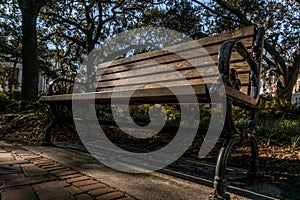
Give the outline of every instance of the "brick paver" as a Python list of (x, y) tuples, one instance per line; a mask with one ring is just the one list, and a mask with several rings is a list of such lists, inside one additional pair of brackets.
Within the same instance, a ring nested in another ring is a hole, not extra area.
[(126, 195), (122, 192), (117, 191), (110, 193), (106, 194), (96, 197), (97, 200), (113, 200), (117, 199), (121, 197), (123, 197)]
[(9, 164), (5, 166), (1, 166), (1, 165), (0, 163), (1, 168), (0, 166), (0, 174), (1, 176), (7, 174), (21, 173), (22, 172), (22, 168), (21, 170), (20, 166), (12, 166), (12, 164)]
[(49, 169), (57, 167), (55, 168), (59, 167), (62, 167), (62, 165), (56, 163), (52, 163), (44, 166), (41, 167), (44, 169)]
[(77, 187), (73, 185), (71, 185), (64, 188), (71, 193), (73, 195), (75, 195), (83, 193), (83, 190), (82, 190)]
[(80, 187), (82, 190), (87, 191), (93, 190), (101, 188), (106, 187), (105, 185), (100, 183), (96, 183), (96, 184), (87, 185)]
[(124, 193), (106, 185), (82, 173), (51, 160), (31, 152), (19, 146), (5, 143), (0, 141), (0, 195), (0, 200), (54, 200), (90, 200), (94, 199), (111, 200), (115, 199), (126, 200), (134, 200), (135, 198), (129, 196)]
[(32, 186), (22, 186), (20, 187), (5, 189), (1, 192), (1, 200), (37, 200), (37, 197), (36, 197), (34, 192), (31, 187)]
[(37, 184), (33, 185), (33, 189), (36, 191), (43, 190), (47, 190), (54, 189), (67, 186), (69, 185), (65, 182), (63, 181), (59, 181), (55, 180), (54, 181), (50, 181)]
[(76, 196), (75, 195), (76, 200), (93, 200), (94, 198), (87, 194), (80, 194)]
[(1, 162), (5, 162), (15, 160), (15, 159), (11, 153), (0, 153), (1, 161)]
[(120, 198), (117, 200), (136, 200), (134, 198), (127, 196), (125, 197)]
[(72, 183), (85, 180), (89, 180), (90, 178), (90, 177), (83, 175), (85, 176), (80, 176), (75, 178), (67, 179), (67, 182)]
[(74, 185), (77, 187), (87, 186), (90, 185), (98, 183), (96, 182), (98, 181), (87, 179), (89, 180), (85, 180), (72, 183)]
[(92, 194), (91, 195), (96, 197), (97, 196), (103, 195), (114, 191), (114, 189), (109, 187), (105, 187), (103, 188), (96, 189), (94, 190), (88, 191), (88, 194)]
[(45, 190), (40, 190), (36, 191), (36, 193), (39, 199), (44, 200), (56, 200), (54, 199), (61, 200), (74, 200), (75, 198), (74, 199), (73, 195), (63, 188), (55, 188), (57, 189)]
[(76, 178), (82, 176), (81, 174), (77, 173), (75, 174), (67, 175), (59, 177), (61, 180), (69, 179)]
[(49, 171), (53, 171), (65, 169), (67, 168), (63, 166), (59, 166), (47, 167), (44, 168), (42, 165), (41, 167)]
[(41, 168), (40, 168), (33, 164), (23, 164), (25, 165), (21, 165), (21, 167), (23, 170), (25, 175), (28, 176), (34, 176), (44, 174), (48, 173), (47, 172), (47, 171)]
[(68, 175), (70, 175), (78, 173), (77, 171), (69, 169), (63, 169), (59, 170), (51, 171), (51, 174), (55, 174), (53, 175), (60, 177)]

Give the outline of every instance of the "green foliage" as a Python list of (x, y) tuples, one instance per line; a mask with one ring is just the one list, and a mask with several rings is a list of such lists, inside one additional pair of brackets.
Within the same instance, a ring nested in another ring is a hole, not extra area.
[[(205, 5), (216, 12), (205, 11), (204, 15), (210, 23), (207, 23), (207, 28), (210, 33), (222, 32), (231, 30), (252, 24), (265, 27), (266, 29), (266, 35), (267, 41), (271, 43), (274, 48), (279, 51), (281, 55), (285, 57), (286, 60), (289, 60), (291, 54), (299, 44), (299, 23), (300, 11), (299, 13), (300, 4), (296, 2), (288, 0), (279, 1), (269, 0), (246, 0), (242, 1), (238, 0), (233, 0), (229, 1), (212, 1)], [(223, 5), (226, 3), (237, 11), (229, 10)]]
[(20, 112), (19, 111), (18, 116), (13, 119), (10, 123), (11, 129), (14, 130), (28, 130), (33, 128), (34, 129), (44, 129), (50, 122), (52, 118), (52, 116), (48, 106), (45, 105), (38, 102), (36, 102), (27, 106), (27, 107), (26, 111)]
[[(132, 120), (137, 123), (142, 124), (146, 124), (150, 123), (150, 119), (149, 114), (155, 110), (156, 112), (152, 113), (153, 119), (153, 124), (160, 123), (162, 122), (158, 120), (165, 120), (167, 125), (178, 126), (181, 122), (181, 118), (180, 105), (178, 104), (161, 104), (163, 105), (157, 104), (153, 105), (149, 104), (143, 104), (139, 105), (130, 105), (129, 107), (130, 119), (121, 117), (124, 115), (124, 109), (127, 109), (127, 106), (118, 105), (115, 107), (116, 113), (114, 113), (118, 115), (125, 121)], [(96, 105), (96, 112), (99, 120), (113, 121), (114, 119), (111, 109), (110, 105)], [(201, 105), (199, 106), (200, 112), (200, 128), (207, 128), (210, 121), (211, 108)], [(185, 122), (182, 122), (185, 126), (188, 126), (192, 123), (198, 123), (196, 119), (195, 120), (191, 115), (191, 119)], [(189, 109), (193, 112), (192, 108), (186, 108)]]
[(141, 20), (138, 26), (153, 26), (162, 27), (177, 31), (185, 34), (195, 39), (197, 38), (201, 38), (206, 35), (202, 33), (204, 29), (202, 17), (199, 13), (201, 13), (201, 9), (193, 4), (189, 1), (181, 0), (180, 1), (176, 0), (170, 0), (165, 2), (165, 6), (156, 6), (146, 10), (145, 12), (146, 14)]
[(259, 112), (259, 118), (258, 123), (256, 129), (257, 135), (259, 142), (269, 145), (273, 144), (274, 145), (280, 145), (291, 146), (293, 150), (299, 145), (299, 141), (300, 129), (300, 118), (299, 113), (300, 109), (289, 101), (283, 98), (278, 97), (262, 96), (260, 101)]
[[(128, 106), (122, 105), (118, 105), (114, 106), (115, 115), (118, 115), (118, 120), (122, 120), (125, 122), (129, 120), (132, 120), (137, 123), (142, 124), (146, 124), (150, 123), (149, 112), (151, 108), (152, 105), (148, 104), (142, 104), (140, 105), (131, 105), (129, 106), (129, 112), (130, 116), (124, 116), (124, 110), (128, 108)], [(110, 105), (96, 105), (96, 112), (99, 120), (109, 121), (113, 121), (116, 119), (115, 118), (112, 113), (112, 109)], [(130, 119), (128, 118), (126, 117), (130, 117)]]
[(290, 120), (296, 119), (300, 120), (300, 116), (299, 115), (300, 109), (285, 98), (265, 96), (261, 96), (259, 110), (259, 114), (260, 118), (269, 118), (271, 117), (277, 119), (292, 119)]
[[(260, 103), (258, 111), (258, 120), (255, 129), (256, 133), (259, 143), (269, 145), (280, 145), (289, 146), (293, 149), (295, 149), (299, 146), (300, 130), (300, 109), (289, 101), (283, 98), (267, 96), (261, 96)], [(249, 119), (250, 112), (244, 109), (237, 107), (235, 107), (233, 111), (234, 120), (237, 126), (242, 126), (246, 125)]]
[(0, 92), (0, 113), (15, 113), (19, 111), (20, 107), (20, 101), (17, 97), (16, 99), (17, 93), (13, 93), (9, 95), (8, 93), (4, 92)]
[(104, 121), (113, 121), (113, 118), (111, 109), (110, 105), (106, 105), (96, 104), (95, 107), (95, 109), (98, 119)]
[[(60, 72), (59, 74), (66, 76), (72, 76), (77, 73), (83, 61), (90, 52), (95, 48), (101, 48), (104, 41), (115, 34), (119, 33), (132, 28), (143, 15), (144, 10), (145, 10), (152, 5), (154, 1), (150, 0), (144, 1), (111, 1), (87, 1), (63, 0), (61, 1), (52, 1), (50, 6), (46, 6), (42, 8), (39, 18), (39, 28), (41, 41), (40, 45), (44, 52), (42, 52), (44, 58), (50, 57), (57, 65), (55, 70)], [(52, 49), (48, 49), (50, 45)]]
[(134, 122), (139, 123), (147, 124), (150, 123), (149, 112), (151, 108), (151, 105), (149, 104), (143, 104), (141, 105), (131, 105), (129, 106), (129, 110), (130, 116)]
[[(0, 33), (1, 31), (0, 40), (0, 62), (2, 61), (9, 62), (21, 57), (21, 24), (20, 22), (21, 12), (19, 9), (15, 0), (7, 0), (5, 1), (1, 1), (0, 8)], [(1, 55), (6, 55), (2, 57)]]
[(291, 151), (295, 151), (297, 148), (298, 147), (300, 146), (300, 137), (298, 134), (297, 136), (293, 136), (291, 139)]
[(180, 106), (176, 104), (165, 104), (163, 107), (163, 111), (166, 115), (167, 117), (167, 121), (169, 121), (171, 123), (175, 124), (179, 124), (181, 117), (180, 117), (181, 115), (180, 110)]
[[(275, 119), (277, 118), (268, 117), (270, 118), (264, 118), (259, 120), (257, 125), (256, 128), (256, 135), (258, 139), (259, 142), (268, 145), (289, 145), (293, 144), (293, 138), (295, 138), (299, 137), (300, 129), (300, 125), (299, 120)], [(294, 143), (294, 147), (296, 145), (295, 141)]]
[(0, 95), (0, 109), (1, 113), (6, 111), (7, 107), (10, 103), (9, 97), (4, 93), (1, 92)]
[(267, 145), (286, 145), (284, 146), (290, 145), (294, 150), (298, 144), (299, 146), (299, 142), (297, 142), (297, 139), (300, 135), (300, 118), (299, 113), (300, 109), (294, 105), (289, 101), (285, 99), (277, 97), (273, 97), (267, 96), (269, 97), (262, 96), (260, 101), (259, 112), (259, 118), (256, 130), (256, 134), (260, 143), (263, 143)]

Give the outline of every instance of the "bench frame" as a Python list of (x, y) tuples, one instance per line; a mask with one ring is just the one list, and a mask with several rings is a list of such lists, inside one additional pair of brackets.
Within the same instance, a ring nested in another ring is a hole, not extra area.
[[(225, 140), (219, 152), (215, 170), (214, 185), (214, 191), (209, 198), (210, 200), (217, 199), (230, 199), (229, 195), (226, 192), (226, 183), (225, 172), (230, 151), (234, 145), (239, 142), (249, 142), (251, 149), (251, 167), (248, 173), (250, 177), (255, 177), (258, 173), (258, 146), (254, 134), (254, 130), (257, 120), (257, 115), (259, 99), (261, 67), (262, 69), (264, 30), (264, 28), (257, 28), (254, 38), (254, 43), (252, 49), (252, 56), (247, 50), (243, 44), (239, 40), (235, 39), (224, 42), (221, 46), (219, 53), (218, 65), (220, 82), (210, 89), (210, 93), (215, 93), (219, 95), (226, 95), (226, 103), (227, 105), (224, 129), (225, 134), (224, 135)], [(236, 50), (247, 62), (250, 67), (250, 75), (249, 80), (248, 95), (243, 95), (238, 91), (241, 86), (235, 70), (230, 67), (230, 57), (233, 50)], [(52, 145), (51, 140), (51, 132), (52, 128), (65, 122), (65, 117), (60, 115), (60, 114), (57, 110), (57, 104), (67, 105), (71, 102), (59, 101), (42, 101), (43, 102), (49, 104), (50, 107), (54, 116), (54, 120), (47, 126), (45, 137), (42, 143), (45, 146)], [(71, 94), (74, 81), (62, 78), (57, 78), (49, 86), (47, 96), (50, 96), (64, 94)], [(250, 110), (248, 125), (242, 128), (237, 128), (234, 123), (232, 110), (234, 105)], [(223, 86), (225, 85), (226, 94), (219, 94), (219, 88)], [(59, 94), (57, 90), (53, 90), (54, 85), (60, 85)]]

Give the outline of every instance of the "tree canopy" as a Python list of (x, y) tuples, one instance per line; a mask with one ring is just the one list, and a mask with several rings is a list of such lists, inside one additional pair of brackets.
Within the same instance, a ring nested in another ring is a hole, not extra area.
[(22, 62), (25, 73), (23, 77), (24, 93), (27, 100), (37, 96), (36, 89), (38, 72), (46, 74), (50, 78), (61, 76), (73, 76), (84, 59), (91, 50), (102, 45), (103, 41), (115, 34), (134, 28), (146, 26), (154, 26), (163, 27), (181, 32), (195, 39), (209, 35), (227, 31), (251, 25), (264, 26), (266, 30), (265, 47), (266, 51), (265, 55), (266, 67), (272, 67), (279, 79), (279, 94), (290, 100), (293, 86), (296, 82), (300, 66), (300, 41), (299, 37), (300, 27), (300, 2), (295, 0), (285, 0), (281, 1), (273, 0), (247, 0), (243, 1), (233, 0), (228, 1), (220, 0), (201, 1), (197, 0), (169, 0), (165, 1), (159, 0), (134, 1), (124, 0), (107, 0), (103, 1), (69, 0), (48, 1), (36, 0), (0, 0), (0, 54), (0, 62)]
[(271, 66), (276, 73), (279, 79), (278, 91), (279, 95), (283, 96), (288, 99), (291, 99), (292, 90), (297, 80), (300, 67), (300, 39), (299, 35), (300, 29), (300, 5), (299, 1), (291, 0), (285, 0), (281, 1), (273, 0), (266, 0), (262, 1), (256, 0), (247, 0), (243, 1), (233, 0), (228, 1), (218, 0), (212, 0), (207, 5), (197, 0), (191, 0), (196, 4), (203, 7), (205, 9), (204, 13), (207, 18), (207, 25), (209, 34), (226, 31), (245, 26), (253, 25), (265, 27), (266, 31), (265, 42), (264, 46), (267, 52), (265, 54), (265, 60), (270, 68)]

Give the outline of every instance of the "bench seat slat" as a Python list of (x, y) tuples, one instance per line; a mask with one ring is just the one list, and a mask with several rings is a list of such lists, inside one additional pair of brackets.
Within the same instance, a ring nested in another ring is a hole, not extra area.
[[(119, 91), (114, 94), (114, 98), (120, 103), (125, 102), (122, 100), (130, 98), (131, 103), (177, 103), (177, 99), (174, 95), (169, 89), (160, 87), (161, 88), (144, 88), (136, 90), (132, 96), (132, 91)], [(54, 104), (60, 103), (64, 104), (65, 103), (70, 104), (74, 100), (95, 100), (100, 103), (110, 103), (112, 98), (112, 91), (107, 91), (103, 92), (91, 92), (87, 93), (67, 94), (48, 96), (44, 96), (41, 98), (41, 102), (56, 103)], [(227, 95), (232, 98), (244, 103), (251, 105), (256, 105), (256, 100), (249, 96), (241, 92), (229, 87), (225, 87)], [(193, 85), (192, 88), (193, 88), (200, 103), (209, 103), (210, 101), (209, 94), (206, 85)], [(185, 103), (191, 103), (191, 94), (187, 90), (185, 86), (176, 87), (176, 93), (177, 97), (180, 96)]]
[[(164, 88), (160, 87), (158, 88), (142, 88), (135, 90), (132, 96), (132, 90), (125, 90), (114, 93), (114, 98), (120, 100), (120, 101), (125, 99), (130, 98), (132, 102), (138, 102), (143, 99), (148, 102), (159, 103), (167, 102), (171, 100), (176, 103), (176, 98), (169, 88)], [(112, 91), (105, 91), (101, 92), (78, 93), (74, 94), (67, 94), (48, 96), (43, 96), (41, 99), (42, 102), (55, 102), (53, 103), (62, 102), (69, 102), (69, 103), (73, 100), (91, 100), (95, 99), (101, 101), (99, 102), (104, 102), (109, 103), (112, 97)], [(176, 95), (182, 96), (186, 101), (188, 103), (191, 95), (186, 88), (190, 86), (181, 86), (173, 87), (176, 91)], [(207, 94), (207, 87), (203, 84), (201, 85), (193, 85), (192, 87), (197, 95), (198, 96), (204, 98)]]

